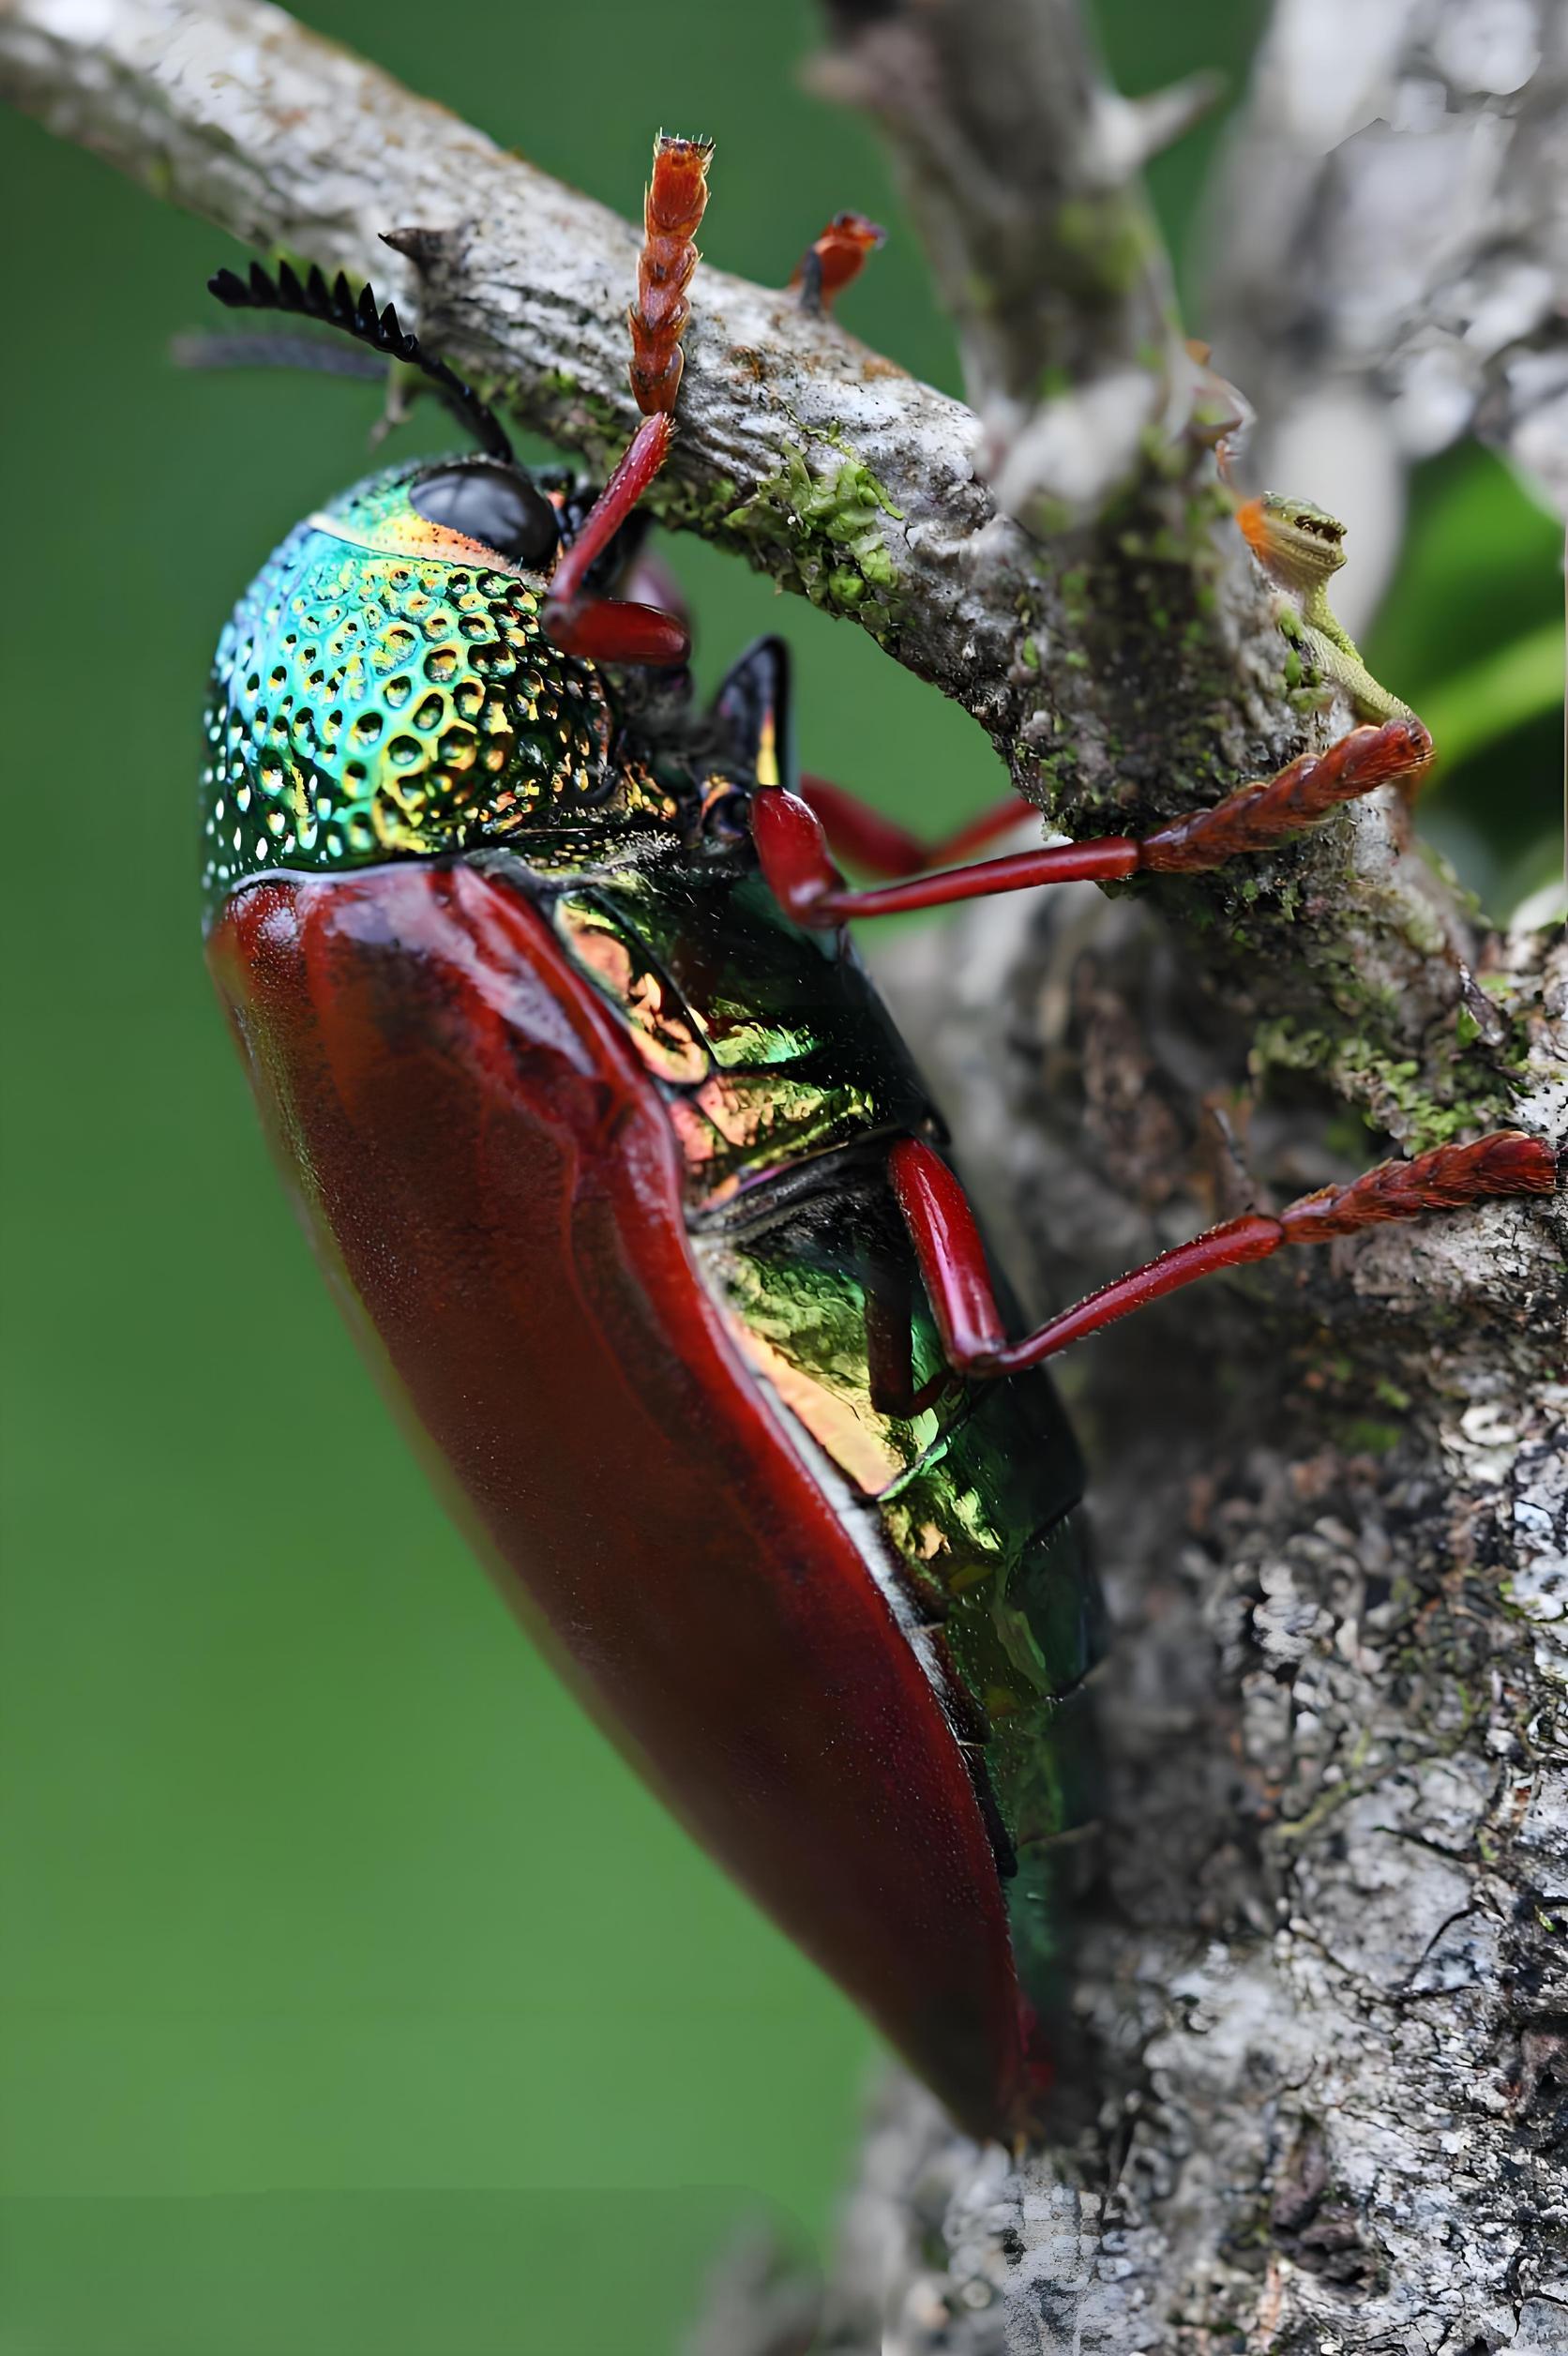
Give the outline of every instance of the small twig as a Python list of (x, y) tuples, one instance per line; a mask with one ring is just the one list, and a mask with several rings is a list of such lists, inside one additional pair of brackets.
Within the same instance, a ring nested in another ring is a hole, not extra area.
[(1048, 529), (1097, 512), (1106, 496), (1138, 472), (1149, 434), (1168, 438), (1191, 409), (1195, 372), (1178, 331), (1166, 256), (1138, 179), (1148, 155), (1176, 137), (1215, 96), (1214, 80), (1202, 75), (1143, 102), (1124, 101), (1104, 83), (1075, 0), (938, 0), (867, 9), (857, 0), (823, 0), (837, 46), (813, 70), (817, 88), (868, 111), (886, 130), (941, 292), (957, 325), (969, 394), (985, 428), (984, 464), (1003, 506)]

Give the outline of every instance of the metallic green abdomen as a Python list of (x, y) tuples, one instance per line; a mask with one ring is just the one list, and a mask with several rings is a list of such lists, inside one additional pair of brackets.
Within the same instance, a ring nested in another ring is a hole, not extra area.
[(837, 936), (807, 933), (789, 922), (758, 877), (697, 866), (675, 847), (663, 855), (576, 881), (553, 897), (554, 924), (569, 955), (616, 1007), (663, 1093), (686, 1164), (692, 1217), (717, 1216), (726, 1200), (837, 1146), (901, 1133), (927, 1118), (928, 1105), (909, 1057), (853, 954)]
[(931, 1110), (900, 1041), (847, 943), (793, 928), (755, 878), (703, 874), (677, 857), (564, 885), (551, 897), (559, 937), (618, 1010), (660, 1087), (686, 1158), (694, 1250), (744, 1353), (859, 1531), (867, 1563), (941, 1692), (974, 1771), (1004, 1865), (1016, 1957), (1026, 1994), (1042, 2010), (1058, 2001), (1066, 1896), (1080, 1872), (1093, 1802), (1093, 1732), (1086, 1680), (1101, 1647), (1100, 1599), (1076, 1506), (1084, 1482), (1080, 1457), (1048, 1377), (1038, 1371), (999, 1382), (972, 1382), (948, 1373), (911, 1244), (883, 1170), (885, 1140), (923, 1126)]
[[(982, 1384), (944, 1373), (941, 1346), (902, 1220), (880, 1166), (823, 1167), (822, 1187), (769, 1211), (766, 1189), (748, 1203), (749, 1218), (700, 1237), (699, 1253), (757, 1373), (842, 1482), (866, 1523), (868, 1558), (885, 1562), (890, 1598), (947, 1698), (951, 1719), (992, 1800), (1017, 1868), (1006, 1884), (1016, 1956), (1026, 1994), (1042, 2009), (1057, 2001), (1066, 1896), (1078, 1874), (1093, 1805), (1093, 1730), (1086, 1680), (1103, 1645), (1098, 1592), (1076, 1506), (1084, 1478), (1078, 1453), (1048, 1378), (1038, 1372)], [(907, 1375), (908, 1399), (889, 1404), (887, 1391)]]

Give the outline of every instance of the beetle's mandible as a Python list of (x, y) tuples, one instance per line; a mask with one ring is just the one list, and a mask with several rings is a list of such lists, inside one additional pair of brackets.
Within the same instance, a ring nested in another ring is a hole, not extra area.
[[(1202, 868), (1270, 845), (1429, 758), (1426, 731), (1394, 706), (1326, 751), (1158, 831), (948, 867), (1023, 815), (1018, 802), (933, 853), (792, 764), (786, 651), (771, 638), (745, 654), (706, 712), (684, 692), (685, 626), (638, 591), (637, 503), (668, 454), (709, 153), (704, 142), (658, 141), (632, 326), (632, 383), (644, 421), (602, 494), (518, 466), (493, 413), (369, 296), (285, 271), (213, 281), (226, 302), (320, 318), (429, 374), (477, 439), (476, 455), (390, 468), (298, 525), (266, 564), (222, 636), (209, 712), (205, 806), (208, 956), (279, 1159), (339, 1298), (511, 1599), (569, 1679), (701, 1840), (855, 1999), (972, 2132), (1018, 2137), (1040, 2124), (1070, 1901), (1094, 1805), (1089, 1682), (1102, 1639), (1075, 1444), (1040, 1362), (1073, 1339), (1208, 1271), (1387, 1219), (1554, 1185), (1549, 1148), (1514, 1131), (1440, 1150), (1184, 1244), (1018, 1340), (943, 1145), (939, 1119), (845, 936), (847, 920), (1072, 878)], [(1330, 562), (1297, 511), (1261, 505), (1244, 518), (1261, 558), (1280, 571)], [(828, 844), (856, 865), (906, 881), (849, 890)]]

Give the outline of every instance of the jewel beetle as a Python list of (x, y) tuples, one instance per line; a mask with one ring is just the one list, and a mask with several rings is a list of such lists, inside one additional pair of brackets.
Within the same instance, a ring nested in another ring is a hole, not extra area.
[[(369, 294), (285, 268), (212, 281), (229, 306), (310, 317), (424, 371), (474, 436), (472, 454), (387, 468), (293, 530), (238, 604), (216, 657), (204, 785), (207, 956), (279, 1160), (341, 1307), (483, 1558), (560, 1670), (699, 1839), (855, 2000), (972, 2133), (1018, 2137), (1038, 2126), (1063, 1986), (1063, 1936), (1095, 1803), (1091, 1690), (1103, 1621), (1081, 1518), (1082, 1462), (1041, 1361), (1078, 1336), (1208, 1271), (1384, 1219), (1553, 1185), (1548, 1148), (1514, 1131), (1447, 1148), (1197, 1238), (1018, 1340), (921, 1080), (849, 943), (848, 920), (1064, 879), (1198, 869), (1274, 842), (1427, 759), (1426, 732), (1405, 712), (1156, 832), (958, 864), (1024, 814), (1017, 802), (931, 853), (792, 762), (786, 649), (769, 638), (744, 654), (706, 711), (688, 695), (681, 618), (636, 596), (638, 503), (669, 450), (709, 147), (661, 136), (647, 195), (630, 374), (643, 423), (601, 494), (518, 465), (495, 414)], [(829, 845), (854, 864), (905, 881), (849, 890)]]

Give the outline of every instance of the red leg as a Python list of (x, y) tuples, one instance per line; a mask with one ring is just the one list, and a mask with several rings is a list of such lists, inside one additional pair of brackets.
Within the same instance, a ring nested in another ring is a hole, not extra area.
[(893, 914), (1010, 891), (1037, 884), (1080, 879), (1115, 880), (1132, 873), (1138, 866), (1138, 845), (1127, 838), (1048, 847), (868, 890), (846, 889), (830, 855), (822, 823), (806, 799), (777, 789), (757, 793), (752, 804), (752, 829), (763, 875), (783, 907), (796, 921), (808, 926), (837, 925), (853, 916)]
[(672, 436), (672, 418), (665, 411), (646, 416), (575, 538), (557, 563), (541, 619), (550, 637), (566, 652), (608, 662), (667, 664), (685, 662), (690, 649), (689, 634), (680, 620), (643, 604), (603, 598), (581, 598), (581, 587), (588, 571), (627, 518), (665, 461)]
[(705, 205), (711, 143), (660, 135), (655, 145), (653, 171), (645, 195), (643, 245), (640, 256), (637, 300), (627, 314), (633, 355), (628, 374), (643, 422), (577, 535), (557, 564), (542, 619), (549, 636), (566, 652), (608, 662), (666, 665), (684, 662), (690, 651), (690, 635), (680, 619), (641, 603), (583, 597), (583, 584), (595, 562), (626, 520), (666, 461), (673, 432), (672, 411), (684, 366), (680, 340), (690, 311), (686, 291), (699, 259), (693, 239)]
[(859, 213), (844, 212), (835, 217), (807, 250), (789, 281), (790, 290), (799, 292), (804, 309), (821, 314), (830, 313), (835, 297), (858, 276), (868, 255), (885, 242), (886, 231)]
[(909, 1271), (874, 1273), (865, 1297), (867, 1357), (871, 1404), (878, 1413), (907, 1421), (923, 1412), (952, 1379), (949, 1368), (943, 1365), (917, 1389), (913, 1381), (912, 1301)]
[(1244, 786), (1215, 806), (1168, 823), (1142, 838), (1110, 837), (1039, 850), (860, 892), (847, 889), (833, 864), (822, 823), (807, 800), (781, 792), (759, 793), (753, 802), (753, 828), (762, 872), (789, 914), (806, 925), (830, 925), (856, 917), (905, 913), (1049, 883), (1083, 879), (1109, 882), (1138, 872), (1195, 872), (1216, 868), (1237, 854), (1267, 849), (1325, 816), (1336, 805), (1418, 772), (1431, 759), (1431, 736), (1417, 719), (1402, 717), (1377, 727), (1359, 727), (1319, 755), (1304, 756), (1268, 780)]
[(627, 315), (633, 352), (629, 374), (636, 403), (645, 416), (672, 411), (684, 366), (680, 340), (690, 311), (686, 292), (700, 258), (694, 240), (707, 204), (706, 177), (713, 152), (713, 142), (659, 134), (655, 143), (653, 167), (644, 200), (644, 235), (639, 262), (637, 299)]
[(1016, 1343), (1006, 1340), (974, 1217), (959, 1182), (942, 1157), (922, 1140), (903, 1139), (891, 1149), (889, 1170), (950, 1363), (958, 1370), (977, 1376), (1003, 1376), (1031, 1367), (1130, 1312), (1217, 1270), (1270, 1256), (1284, 1246), (1319, 1243), (1385, 1221), (1409, 1219), (1497, 1197), (1550, 1194), (1557, 1183), (1556, 1157), (1545, 1141), (1514, 1131), (1499, 1131), (1468, 1144), (1442, 1146), (1406, 1162), (1387, 1161), (1345, 1186), (1324, 1188), (1291, 1204), (1274, 1217), (1257, 1214), (1228, 1222), (1111, 1282)]
[(636, 555), (622, 584), (626, 598), (654, 610), (691, 632), (691, 616), (683, 587), (669, 566), (657, 552), (644, 550)]
[(800, 778), (798, 794), (820, 820), (830, 847), (854, 866), (889, 878), (921, 873), (938, 867), (964, 860), (1037, 812), (1015, 793), (936, 843), (927, 844), (888, 817), (825, 779), (807, 773)]

